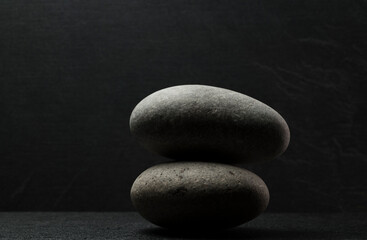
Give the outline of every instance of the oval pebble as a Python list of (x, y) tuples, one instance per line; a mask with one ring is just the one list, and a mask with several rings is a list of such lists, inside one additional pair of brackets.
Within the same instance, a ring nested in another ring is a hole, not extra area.
[(240, 93), (226, 89), (203, 85), (180, 85), (159, 90), (143, 99), (134, 109), (130, 118), (130, 128), (131, 132), (145, 148), (160, 155), (177, 160), (187, 159), (204, 161), (208, 160), (213, 161), (240, 162), (251, 162), (271, 159), (283, 153), (288, 146), (290, 135), (287, 123), (274, 109), (255, 99)]
[(204, 162), (173, 162), (156, 165), (143, 172), (134, 182), (131, 191), (131, 199), (134, 206), (141, 215), (149, 221), (159, 226), (168, 228), (203, 229), (212, 229), (233, 227), (246, 222), (256, 217), (266, 209), (269, 201), (269, 192), (267, 187), (263, 180), (255, 174), (247, 170), (237, 167), (225, 164)]

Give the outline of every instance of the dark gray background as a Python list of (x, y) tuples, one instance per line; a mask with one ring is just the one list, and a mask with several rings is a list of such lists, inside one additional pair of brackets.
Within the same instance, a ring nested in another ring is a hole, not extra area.
[(130, 113), (135, 105), (147, 95), (162, 88), (180, 84), (197, 83), (219, 86), (245, 93), (266, 103), (281, 113), (288, 122), (291, 130), (291, 142), (286, 154), (270, 162), (245, 166), (262, 177), (269, 187), (271, 199), (268, 211), (302, 212), (367, 211), (367, 150), (366, 115), (367, 35), (367, 0), (348, 1), (292, 0), (281, 1), (197, 0), (189, 1), (167, 0), (162, 1), (126, 0), (53, 1), (45, 0), (7, 0), (0, 3), (0, 211), (66, 210), (98, 211), (133, 210), (128, 196), (131, 184), (143, 170), (165, 159), (145, 151), (130, 135), (128, 123)]

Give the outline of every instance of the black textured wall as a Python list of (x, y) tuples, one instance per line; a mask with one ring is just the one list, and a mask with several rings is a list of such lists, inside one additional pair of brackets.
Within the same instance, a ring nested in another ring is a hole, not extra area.
[(130, 136), (128, 122), (131, 110), (143, 97), (161, 88), (180, 84), (197, 83), (224, 87), (244, 93), (263, 101), (280, 112), (288, 122), (291, 130), (291, 144), (283, 156), (271, 162), (246, 166), (263, 178), (269, 187), (271, 195), (269, 211), (367, 211), (367, 147), (366, 114), (367, 68), (367, 1), (273, 0), (269, 1), (183, 0), (146, 1), (140, 0), (85, 1), (13, 0), (0, 2), (0, 210), (94, 210), (132, 210), (129, 198), (130, 186), (139, 173), (148, 167), (164, 159), (147, 152)]

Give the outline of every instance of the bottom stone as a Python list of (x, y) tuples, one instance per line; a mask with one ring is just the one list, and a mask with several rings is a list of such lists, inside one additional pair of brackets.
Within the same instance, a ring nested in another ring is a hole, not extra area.
[(149, 221), (162, 227), (171, 228), (189, 228), (194, 229), (198, 228), (203, 229), (208, 228), (212, 229), (233, 227), (241, 224), (253, 219), (265, 210), (269, 201), (269, 192), (267, 187), (263, 180), (255, 174), (247, 170), (233, 166), (224, 164), (204, 162), (173, 162), (156, 165), (144, 171), (134, 182), (131, 191), (131, 199), (134, 206), (141, 215)]

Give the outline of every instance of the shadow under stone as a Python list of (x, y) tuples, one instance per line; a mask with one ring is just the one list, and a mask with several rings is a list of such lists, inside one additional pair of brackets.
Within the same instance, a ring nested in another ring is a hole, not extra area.
[(346, 236), (341, 236), (335, 232), (325, 231), (309, 230), (299, 229), (301, 230), (293, 229), (289, 230), (283, 229), (269, 229), (253, 228), (249, 227), (245, 228), (235, 228), (226, 230), (210, 231), (190, 231), (183, 229), (179, 231), (177, 230), (171, 230), (157, 227), (157, 228), (142, 229), (140, 233), (146, 235), (152, 239), (157, 238), (182, 239), (310, 239), (331, 238), (335, 239), (348, 237)]

